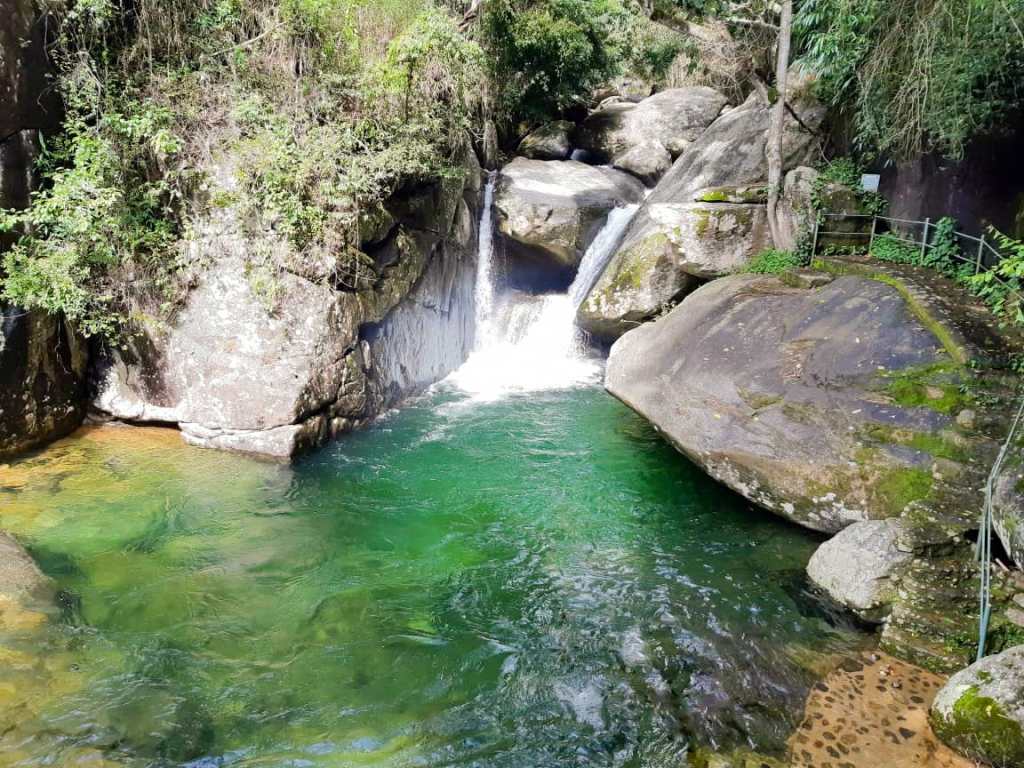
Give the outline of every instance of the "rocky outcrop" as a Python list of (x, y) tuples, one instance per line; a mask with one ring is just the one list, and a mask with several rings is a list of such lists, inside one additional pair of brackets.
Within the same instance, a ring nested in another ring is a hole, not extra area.
[(556, 121), (544, 125), (534, 130), (523, 139), (519, 146), (519, 154), (529, 159), (544, 160), (567, 160), (572, 152), (571, 134), (575, 128), (575, 123), (567, 121)]
[(85, 409), (86, 351), (84, 343), (62, 319), (39, 312), (28, 312), (16, 307), (0, 308), (0, 458), (17, 454), (68, 434), (81, 423)]
[(961, 349), (952, 343), (954, 321), (926, 311), (926, 298), (914, 297), (920, 286), (893, 276), (888, 282), (850, 274), (810, 289), (777, 277), (738, 275), (716, 280), (693, 293), (664, 318), (630, 332), (612, 347), (605, 384), (611, 393), (646, 417), (679, 449), (710, 474), (754, 502), (808, 528), (834, 533), (853, 523), (901, 516), (914, 522), (900, 546), (909, 548), (957, 535), (973, 526), (984, 460), (994, 449), (993, 440), (956, 428), (954, 417), (960, 406)]
[[(67, 434), (81, 423), (84, 412), (86, 351), (82, 342), (62, 319), (0, 303), (0, 458), (11, 456)], [(0, 0), (0, 15), (5, 19), (0, 28), (0, 208), (24, 208), (37, 181), (34, 165), (39, 153), (39, 131), (57, 126), (60, 116), (60, 103), (49, 79), (50, 71), (45, 49), (47, 25), (34, 3), (21, 0)], [(0, 236), (0, 252), (9, 246), (14, 237), (6, 235)]]
[(588, 152), (599, 162), (610, 163), (625, 170), (640, 166), (646, 169), (646, 182), (655, 182), (668, 168), (663, 161), (676, 158), (712, 124), (727, 103), (726, 97), (711, 88), (696, 86), (663, 91), (636, 104), (625, 102), (611, 103), (591, 113), (573, 136), (576, 146)]
[(867, 621), (880, 622), (887, 616), (896, 592), (895, 579), (901, 568), (911, 560), (913, 554), (900, 550), (899, 543), (903, 525), (898, 519), (865, 521), (852, 524), (819, 547), (808, 563), (807, 572), (810, 581), (825, 592), (834, 600)]
[[(700, 279), (727, 275), (770, 244), (765, 210), (767, 166), (765, 158), (769, 110), (754, 94), (741, 106), (723, 114), (682, 154), (643, 205), (630, 226), (619, 249), (581, 307), (578, 319), (584, 329), (601, 338), (612, 340), (661, 311), (694, 288)], [(784, 168), (794, 168), (808, 161), (816, 153), (820, 138), (814, 132), (824, 120), (825, 109), (811, 100), (790, 96), (798, 119), (788, 116), (784, 138)]]
[[(103, 417), (127, 421), (177, 424), (188, 443), (284, 459), (365, 423), (403, 396), (446, 375), (464, 359), (473, 341), (471, 280), (475, 271), (476, 222), (480, 189), (480, 169), (470, 151), (462, 178), (405, 190), (387, 204), (389, 226), (367, 228), (381, 241), (364, 243), (368, 262), (358, 279), (344, 279), (321, 264), (306, 265), (284, 252), (275, 262), (287, 267), (269, 276), (270, 286), (254, 279), (250, 259), (255, 240), (230, 215), (202, 223), (190, 245), (190, 263), (209, 263), (183, 309), (168, 327), (153, 326), (126, 351), (110, 353), (97, 367), (93, 407)], [(263, 247), (287, 249), (268, 232)]]
[(993, 766), (1024, 766), (1024, 646), (1016, 646), (996, 655), (985, 658), (952, 676), (936, 697), (931, 710), (931, 721), (936, 734), (945, 742), (967, 756)]
[(540, 264), (571, 279), (588, 246), (600, 230), (610, 210), (617, 205), (640, 202), (644, 195), (643, 185), (631, 176), (609, 168), (597, 167), (574, 161), (540, 161), (518, 158), (502, 169), (498, 180), (495, 201), (497, 231), (513, 259)]

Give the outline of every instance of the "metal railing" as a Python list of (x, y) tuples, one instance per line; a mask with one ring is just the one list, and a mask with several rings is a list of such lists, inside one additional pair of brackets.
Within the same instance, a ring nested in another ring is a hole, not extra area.
[[(912, 247), (920, 248), (920, 266), (935, 267), (925, 263), (928, 250), (939, 244), (931, 241), (931, 234), (939, 228), (930, 218), (920, 221), (866, 214), (825, 213), (816, 218), (813, 233), (812, 256), (817, 256), (821, 239), (826, 236), (847, 239), (867, 239), (867, 252), (870, 257), (876, 238), (883, 236)], [(1016, 308), (1012, 311), (1019, 317), (1024, 311), (1024, 296), (1017, 281), (1010, 281), (994, 271), (1007, 256), (998, 249), (991, 239), (983, 235), (977, 237), (953, 230), (952, 235), (957, 244), (957, 252), (951, 255), (955, 261), (970, 268), (962, 271), (955, 277), (962, 277), (971, 271), (976, 276), (984, 272), (990, 273), (992, 281), (998, 284), (1005, 294), (998, 307), (985, 297), (978, 297), (987, 302), (997, 315), (1009, 316), (1011, 306)], [(822, 224), (843, 219), (864, 221), (865, 227), (861, 230), (847, 231), (832, 229), (822, 229)], [(920, 237), (908, 236), (907, 230), (920, 229)], [(865, 231), (870, 220), (870, 230)]]
[[(877, 236), (884, 234), (901, 243), (920, 248), (922, 261), (928, 250), (936, 245), (930, 241), (930, 234), (937, 228), (930, 218), (920, 221), (866, 214), (826, 213), (820, 215), (815, 222), (812, 249), (812, 254), (817, 255), (819, 239), (823, 236), (850, 238), (868, 238), (868, 250), (869, 254)], [(975, 274), (995, 268), (1005, 257), (984, 234), (977, 237), (954, 230), (953, 235), (958, 245), (957, 260), (973, 266)], [(844, 220), (870, 220), (871, 226), (868, 232), (825, 230), (821, 229), (822, 220)], [(906, 237), (905, 228), (921, 228), (920, 238)], [(965, 256), (969, 251), (971, 256)]]

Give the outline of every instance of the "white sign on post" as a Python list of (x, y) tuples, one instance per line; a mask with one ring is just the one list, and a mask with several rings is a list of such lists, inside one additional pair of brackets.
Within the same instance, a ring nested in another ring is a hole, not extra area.
[(862, 189), (867, 192), (871, 192), (878, 193), (880, 182), (880, 175), (876, 174), (864, 174), (862, 177)]

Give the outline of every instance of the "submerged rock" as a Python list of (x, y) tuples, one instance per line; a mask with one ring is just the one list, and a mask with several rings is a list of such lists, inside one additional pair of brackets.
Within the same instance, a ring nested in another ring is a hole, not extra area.
[(854, 523), (820, 546), (809, 561), (807, 572), (811, 581), (837, 602), (850, 609), (866, 621), (879, 622), (887, 615), (896, 592), (895, 578), (902, 567), (911, 560), (912, 554), (901, 550), (898, 543), (903, 525), (899, 520), (873, 520)]
[(37, 599), (46, 599), (52, 596), (53, 586), (51, 581), (39, 568), (33, 559), (15, 539), (7, 533), (0, 531), (0, 595), (21, 603)]
[(808, 528), (833, 533), (859, 521), (905, 516), (915, 522), (905, 537), (908, 548), (931, 536), (940, 541), (972, 527), (978, 502), (979, 473), (968, 457), (981, 458), (995, 446), (981, 436), (966, 437), (953, 431), (953, 416), (960, 398), (957, 357), (964, 351), (952, 343), (950, 329), (924, 313), (920, 300), (910, 305), (902, 291), (880, 280), (850, 274), (814, 288), (797, 288), (774, 276), (736, 275), (711, 282), (689, 296), (666, 317), (628, 333), (613, 346), (607, 369), (606, 389), (653, 423), (669, 441), (711, 475), (758, 504)]
[[(765, 210), (767, 167), (765, 155), (770, 109), (753, 96), (742, 105), (722, 115), (687, 148), (645, 202), (631, 224), (620, 247), (581, 308), (578, 321), (585, 330), (611, 341), (695, 288), (698, 278), (718, 277), (733, 271), (770, 244)], [(814, 132), (824, 119), (824, 109), (814, 101), (794, 100), (801, 121), (788, 117), (784, 142), (784, 167), (793, 169), (813, 157), (821, 140)]]
[(498, 234), (505, 240), (514, 259), (536, 262), (571, 276), (588, 247), (601, 228), (610, 210), (618, 205), (637, 203), (643, 198), (643, 185), (630, 175), (608, 168), (591, 166), (575, 161), (543, 161), (518, 158), (501, 170), (496, 191), (495, 203)]
[(931, 720), (936, 733), (945, 742), (964, 754), (994, 766), (1024, 766), (1024, 646), (1016, 646), (998, 655), (987, 657), (952, 676), (936, 697), (931, 709)]
[(523, 139), (518, 148), (519, 153), (528, 159), (545, 160), (563, 160), (568, 159), (572, 151), (571, 135), (576, 126), (573, 122), (563, 120), (546, 124), (534, 130)]

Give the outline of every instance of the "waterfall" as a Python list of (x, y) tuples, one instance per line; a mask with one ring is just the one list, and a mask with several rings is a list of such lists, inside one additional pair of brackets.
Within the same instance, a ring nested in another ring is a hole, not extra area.
[(509, 394), (566, 388), (596, 382), (600, 376), (600, 362), (588, 353), (582, 333), (575, 326), (575, 313), (597, 280), (621, 241), (624, 231), (640, 206), (633, 205), (614, 209), (582, 260), (576, 276), (567, 293), (536, 295), (513, 291), (501, 296), (496, 295), (493, 270), (493, 181), (488, 182), (481, 221), (477, 279), (475, 292), (477, 328), (475, 349), (468, 361), (447, 380), (476, 399), (493, 400)]
[(490, 172), (485, 189), (484, 202), (479, 225), (478, 261), (475, 286), (476, 320), (476, 337), (475, 348), (480, 350), (487, 342), (484, 337), (489, 326), (494, 307), (493, 249), (494, 244), (493, 231), (493, 205), (496, 173)]

